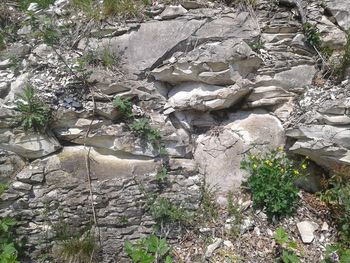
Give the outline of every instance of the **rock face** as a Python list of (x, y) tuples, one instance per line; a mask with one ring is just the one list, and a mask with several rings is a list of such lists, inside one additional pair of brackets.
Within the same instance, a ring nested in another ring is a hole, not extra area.
[(244, 78), (248, 77), (249, 74), (257, 70), (262, 60), (257, 56), (245, 42), (239, 39), (231, 39), (221, 42), (213, 42), (202, 45), (188, 53), (178, 57), (173, 57), (168, 61), (176, 61), (175, 63), (157, 68), (152, 71), (152, 75), (158, 80), (167, 82), (173, 84), (189, 81), (197, 81), (209, 84), (218, 85), (231, 85)]
[[(81, 146), (75, 147), (65, 147), (61, 153), (44, 159), (34, 161), (17, 175), (15, 180), (1, 197), (0, 211), (2, 215), (14, 216), (21, 219), (17, 227), (18, 231), (27, 237), (26, 249), (33, 252), (29, 255), (34, 258), (38, 257), (47, 251), (47, 247), (56, 235), (57, 227), (64, 222), (78, 231), (86, 226), (90, 222), (92, 215), (87, 177), (86, 158), (89, 149)], [(115, 262), (114, 260), (124, 260), (122, 251), (124, 240), (136, 238), (140, 233), (146, 234), (152, 232), (153, 219), (143, 209), (145, 201), (142, 190), (151, 193), (157, 189), (155, 175), (160, 164), (151, 159), (135, 159), (119, 158), (98, 149), (91, 148), (89, 157), (91, 161), (90, 171), (92, 182), (93, 200), (100, 233), (103, 262)], [(202, 181), (196, 172), (187, 165), (187, 175), (179, 171), (183, 168), (179, 159), (175, 170), (169, 174), (169, 179), (173, 181), (173, 185), (165, 192), (166, 196), (181, 204), (186, 198), (187, 208), (194, 209), (199, 201), (200, 194), (199, 189)], [(39, 237), (43, 242), (43, 246), (38, 246), (37, 241)], [(177, 191), (181, 191), (181, 196), (177, 195)], [(141, 184), (148, 188), (143, 190)], [(45, 210), (46, 216), (42, 217)]]
[(47, 134), (32, 133), (28, 134), (18, 133), (20, 134), (14, 134), (8, 131), (0, 135), (0, 148), (13, 152), (27, 159), (34, 159), (46, 156), (59, 150), (61, 147), (60, 143), (53, 137)]
[(195, 160), (198, 162), (202, 172), (206, 174), (206, 182), (213, 187), (218, 187), (219, 191), (225, 192), (233, 190), (241, 184), (246, 174), (240, 168), (240, 163), (243, 159), (246, 152), (251, 149), (255, 152), (259, 152), (277, 148), (279, 146), (283, 145), (284, 141), (284, 135), (283, 128), (278, 119), (265, 113), (251, 113), (239, 112), (230, 116), (231, 122), (223, 126), (218, 127), (207, 133), (199, 136), (196, 142), (197, 146), (194, 155)]
[(226, 87), (210, 85), (201, 83), (185, 83), (175, 87), (170, 91), (168, 95), (169, 99), (167, 105), (166, 103), (165, 108), (172, 108), (181, 111), (185, 110), (208, 111), (219, 110), (231, 107), (249, 93), (250, 90), (249, 87), (242, 87), (239, 85), (234, 85)]
[[(148, 201), (144, 191), (171, 199), (175, 204), (183, 204), (194, 210), (199, 204), (204, 177), (209, 185), (218, 187), (219, 195), (236, 190), (247, 175), (240, 170), (240, 164), (246, 152), (261, 153), (284, 145), (293, 153), (308, 156), (320, 166), (335, 171), (349, 171), (350, 163), (350, 92), (349, 79), (338, 85), (321, 78), (320, 63), (313, 48), (308, 44), (298, 17), (293, 7), (284, 4), (276, 5), (270, 1), (260, 0), (254, 11), (242, 5), (225, 6), (215, 1), (178, 1), (179, 6), (168, 6), (157, 1), (146, 9), (142, 21), (127, 21), (121, 24), (112, 20), (88, 25), (89, 33), (82, 40), (64, 39), (67, 49), (57, 44), (57, 53), (45, 44), (39, 44), (26, 36), (32, 29), (24, 27), (20, 30), (22, 43), (12, 44), (0, 52), (0, 182), (9, 183), (9, 188), (1, 197), (0, 214), (19, 218), (18, 235), (28, 238), (26, 254), (34, 261), (53, 246), (57, 234), (54, 227), (62, 221), (80, 230), (91, 226), (91, 199), (96, 210), (97, 226), (101, 234), (102, 263), (127, 262), (121, 250), (125, 239), (133, 240), (151, 232), (154, 222), (144, 205)], [(350, 6), (347, 0), (325, 0), (325, 11), (317, 1), (301, 1), (307, 20), (318, 28), (324, 45), (329, 44), (340, 54), (346, 41), (345, 29), (349, 28)], [(50, 134), (24, 133), (14, 128), (15, 102), (27, 84), (32, 84), (41, 100), (49, 104), (55, 114)], [(57, 1), (51, 9), (39, 11), (44, 15), (48, 12), (54, 16), (70, 15), (68, 1)], [(131, 99), (133, 116), (126, 116), (112, 103), (115, 96)], [(87, 21), (76, 15), (67, 25), (58, 18), (56, 28), (60, 31), (63, 26), (67, 26), (67, 32), (74, 32)], [(161, 191), (155, 179), (157, 172), (166, 167), (172, 184)], [(139, 128), (147, 131), (137, 133), (131, 127), (134, 119), (147, 118), (149, 126)], [(81, 83), (71, 71), (67, 71), (66, 62), (74, 72), (83, 76), (91, 84)], [(208, 248), (210, 254), (221, 245), (221, 241)], [(12, 57), (18, 58), (19, 71), (14, 69)], [(109, 61), (107, 67), (102, 59), (107, 53)], [(161, 137), (159, 144), (152, 142), (152, 137)], [(91, 195), (87, 177), (89, 173), (91, 177)], [(69, 46), (77, 46), (78, 50), (69, 50)], [(253, 224), (246, 221), (247, 230)], [(226, 201), (220, 195), (221, 205)], [(309, 231), (305, 240), (310, 240)], [(86, 61), (86, 68), (81, 68)]]
[(349, 1), (345, 0), (327, 0), (326, 3), (326, 7), (331, 13), (335, 18), (340, 27), (344, 30), (348, 30), (350, 27), (350, 5)]
[(326, 168), (342, 173), (349, 170), (350, 160), (349, 128), (350, 120), (349, 116), (350, 102), (346, 95), (348, 94), (342, 92), (340, 96), (344, 97), (337, 100), (328, 100), (327, 97), (318, 99), (325, 100), (319, 104), (315, 101), (316, 106), (312, 108), (313, 110), (309, 112), (302, 118), (306, 119), (305, 123), (297, 125), (298, 126), (287, 131), (287, 136), (296, 140), (290, 149), (293, 152), (303, 155), (308, 156), (317, 163)]

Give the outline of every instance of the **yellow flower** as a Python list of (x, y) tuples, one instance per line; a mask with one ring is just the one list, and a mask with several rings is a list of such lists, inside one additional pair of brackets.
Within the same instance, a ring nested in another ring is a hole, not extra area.
[(253, 169), (257, 169), (257, 165), (255, 164), (253, 164)]
[(297, 170), (295, 170), (293, 171), (295, 175), (299, 175), (299, 171)]
[(306, 164), (302, 164), (301, 167), (301, 168), (305, 170), (307, 167), (307, 165)]
[(278, 146), (278, 151), (280, 152), (284, 152), (282, 151), (284, 150), (282, 146), (280, 146), (279, 148)]
[(271, 168), (272, 166), (272, 162), (269, 162), (268, 164)]

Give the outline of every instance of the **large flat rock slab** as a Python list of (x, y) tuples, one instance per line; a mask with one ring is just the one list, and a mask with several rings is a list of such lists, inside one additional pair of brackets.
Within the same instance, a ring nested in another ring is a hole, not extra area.
[(206, 176), (206, 182), (211, 186), (218, 187), (219, 192), (226, 192), (231, 191), (240, 186), (246, 175), (240, 168), (240, 164), (244, 157), (244, 153), (251, 149), (255, 152), (261, 152), (276, 148), (284, 144), (284, 131), (280, 121), (276, 118), (266, 113), (260, 112), (253, 113), (243, 112), (238, 112), (230, 116), (232, 121), (216, 130), (199, 136), (196, 142), (197, 146), (194, 155), (194, 157), (202, 171)]

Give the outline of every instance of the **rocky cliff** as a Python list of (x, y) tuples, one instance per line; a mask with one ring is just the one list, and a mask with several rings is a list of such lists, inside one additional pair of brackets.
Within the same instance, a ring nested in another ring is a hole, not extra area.
[[(137, 238), (152, 231), (154, 221), (144, 208), (144, 191), (153, 192), (191, 210), (198, 208), (201, 199), (204, 180), (210, 186), (216, 186), (218, 203), (226, 203), (224, 196), (229, 191), (237, 192), (246, 175), (239, 167), (246, 152), (265, 152), (281, 146), (297, 156), (307, 156), (326, 174), (341, 171), (347, 173), (350, 165), (350, 109), (348, 70), (340, 81), (330, 65), (345, 53), (350, 25), (350, 3), (346, 0), (297, 0), (277, 1), (259, 0), (252, 6), (239, 0), (228, 5), (219, 2), (193, 1), (180, 1), (171, 5), (156, 2), (142, 10), (136, 19), (118, 19), (114, 17), (97, 21), (71, 6), (68, 0), (57, 0), (46, 9), (32, 3), (27, 13), (16, 13), (17, 6), (9, 1), (4, 8), (12, 14), (2, 22), (3, 30), (11, 23), (16, 23), (15, 39), (8, 39), (5, 48), (1, 51), (0, 74), (0, 182), (8, 183), (8, 188), (1, 197), (0, 210), (2, 215), (18, 218), (17, 234), (26, 237), (25, 252), (27, 259), (37, 261), (52, 248), (57, 232), (52, 226), (63, 221), (81, 230), (92, 224), (98, 229), (101, 247), (102, 262), (127, 262), (122, 251), (124, 240)], [(29, 83), (40, 98), (53, 110), (53, 118), (47, 133), (25, 132), (19, 127), (14, 127), (13, 121), (19, 114), (15, 104)], [(160, 143), (154, 143), (146, 136), (140, 136), (129, 128), (129, 121), (113, 103), (115, 97), (131, 100), (133, 115), (147, 120), (153, 130), (159, 132)], [(55, 29), (56, 42), (41, 41), (37, 34), (51, 27)], [(172, 184), (159, 191), (157, 177), (164, 167)], [(313, 178), (304, 188), (316, 192), (322, 174), (314, 172)], [(319, 46), (312, 42), (305, 28), (306, 23), (315, 29), (321, 41)], [(332, 54), (328, 56), (320, 51), (331, 47)]]

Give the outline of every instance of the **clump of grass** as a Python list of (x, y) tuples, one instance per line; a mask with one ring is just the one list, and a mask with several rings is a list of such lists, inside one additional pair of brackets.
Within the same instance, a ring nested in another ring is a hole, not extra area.
[(89, 18), (94, 19), (98, 19), (100, 16), (100, 8), (94, 4), (94, 1), (92, 0), (71, 0), (71, 4), (75, 9), (80, 10)]
[(74, 237), (58, 242), (58, 248), (55, 254), (59, 259), (64, 261), (73, 263), (88, 262), (95, 262), (91, 261), (94, 257), (97, 251), (98, 247), (95, 238), (93, 234), (89, 232), (85, 236), (79, 237)]
[(219, 214), (219, 208), (217, 202), (216, 204), (215, 195), (216, 191), (205, 183), (204, 183), (201, 188), (201, 199), (199, 213), (199, 217), (203, 219), (202, 221), (210, 222), (214, 221), (218, 218)]
[(136, 17), (139, 12), (140, 7), (140, 3), (138, 1), (128, 0), (104, 0), (103, 3), (103, 11), (106, 16), (117, 16), (132, 17)]

